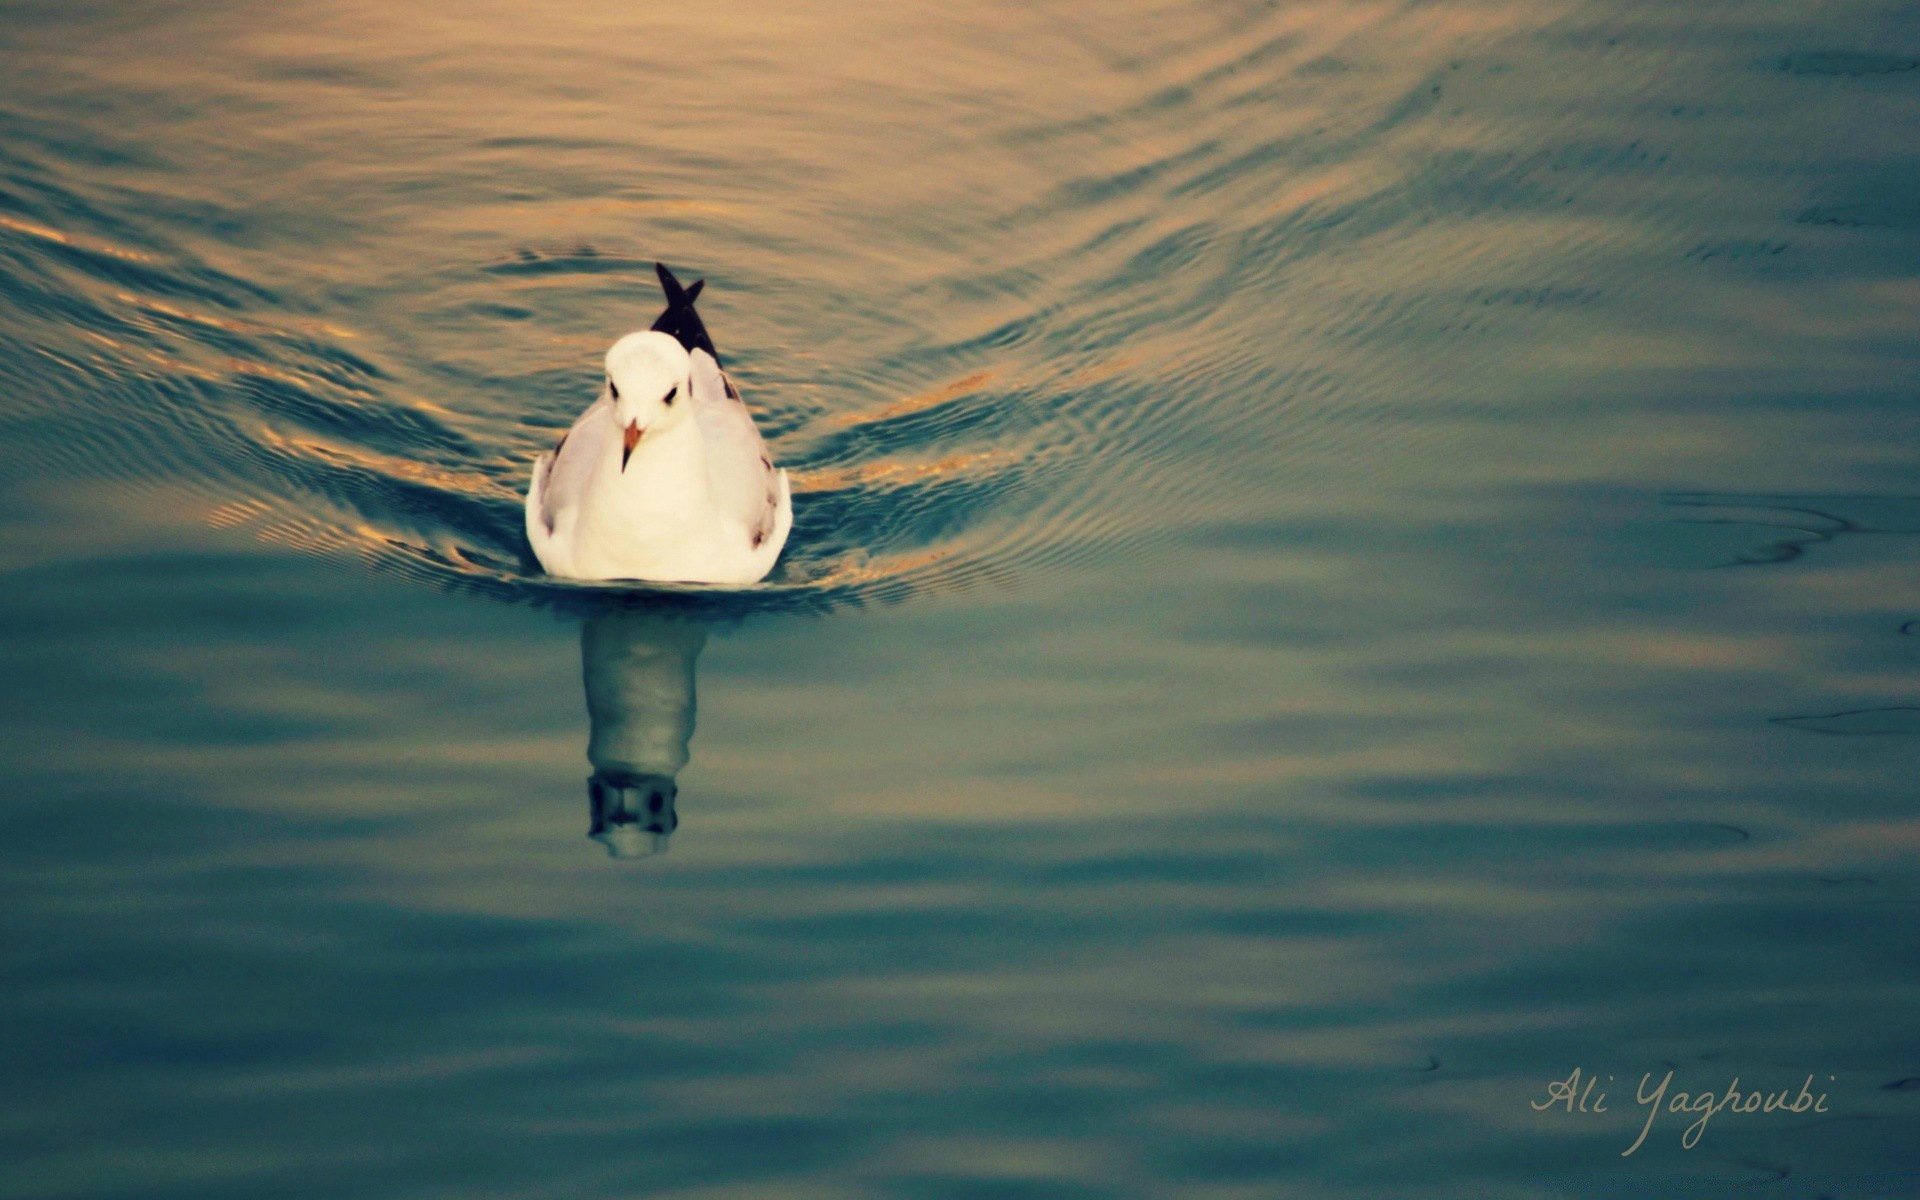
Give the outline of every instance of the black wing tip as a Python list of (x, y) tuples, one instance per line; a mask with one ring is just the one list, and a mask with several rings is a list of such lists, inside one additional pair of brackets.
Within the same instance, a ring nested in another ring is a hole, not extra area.
[(703, 349), (718, 362), (719, 356), (694, 306), (694, 302), (704, 287), (706, 279), (699, 279), (689, 288), (684, 286), (664, 263), (656, 261), (656, 271), (666, 297), (666, 308), (655, 321), (652, 329), (672, 334), (688, 350)]
[(656, 272), (668, 301), (670, 305), (693, 304), (706, 283), (704, 278), (698, 280), (690, 287), (683, 286), (674, 274), (664, 263), (656, 261)]

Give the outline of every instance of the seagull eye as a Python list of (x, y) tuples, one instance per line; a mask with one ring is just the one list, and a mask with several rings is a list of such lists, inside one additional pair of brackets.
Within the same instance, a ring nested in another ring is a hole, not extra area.
[(619, 393), (617, 387), (609, 376), (607, 381), (610, 394), (613, 399), (617, 401), (619, 398)]
[(667, 406), (671, 406), (676, 398), (678, 389), (676, 384), (674, 387), (670, 388), (663, 398), (663, 404)]

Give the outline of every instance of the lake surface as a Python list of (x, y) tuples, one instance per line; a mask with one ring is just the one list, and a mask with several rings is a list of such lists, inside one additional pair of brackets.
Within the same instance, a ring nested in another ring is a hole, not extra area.
[[(0, 1197), (788, 1198), (1914, 1196), (1920, 1179), (1920, 9), (1911, 4), (1323, 3), (637, 4), (0, 3), (0, 729)], [(542, 581), (520, 532), (527, 468), (595, 393), (604, 346), (659, 311), (653, 261), (709, 281), (700, 308), (797, 491), (793, 540), (767, 585), (731, 596)], [(1636, 1099), (1671, 1072), (1670, 1093), (1813, 1092), (1817, 1109), (1655, 1116)], [(589, 839), (591, 772), (644, 770), (656, 809)]]

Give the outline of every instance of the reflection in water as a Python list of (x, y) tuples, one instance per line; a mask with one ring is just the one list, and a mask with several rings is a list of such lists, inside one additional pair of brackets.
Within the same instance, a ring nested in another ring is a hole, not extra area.
[(707, 635), (707, 623), (692, 616), (620, 609), (587, 618), (582, 629), (583, 678), (591, 727), (587, 754), (594, 771), (588, 783), (591, 819), (589, 836), (605, 844), (613, 857), (632, 857), (664, 852), (676, 824), (676, 774), (687, 762), (695, 721), (695, 668)]

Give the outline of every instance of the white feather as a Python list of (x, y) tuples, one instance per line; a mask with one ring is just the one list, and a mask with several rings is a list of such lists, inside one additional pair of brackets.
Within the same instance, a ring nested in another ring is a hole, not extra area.
[[(791, 496), (786, 473), (774, 467), (749, 412), (713, 358), (701, 349), (688, 354), (670, 336), (652, 332), (624, 337), (608, 355), (610, 387), (581, 415), (556, 450), (536, 461), (527, 498), (527, 534), (536, 556), (549, 574), (575, 578), (742, 584), (758, 581), (772, 569), (792, 527)], [(644, 431), (629, 458), (624, 452), (625, 425), (643, 426)], [(615, 372), (622, 373), (622, 399), (613, 398)], [(687, 402), (679, 408), (662, 397), (684, 394)]]

